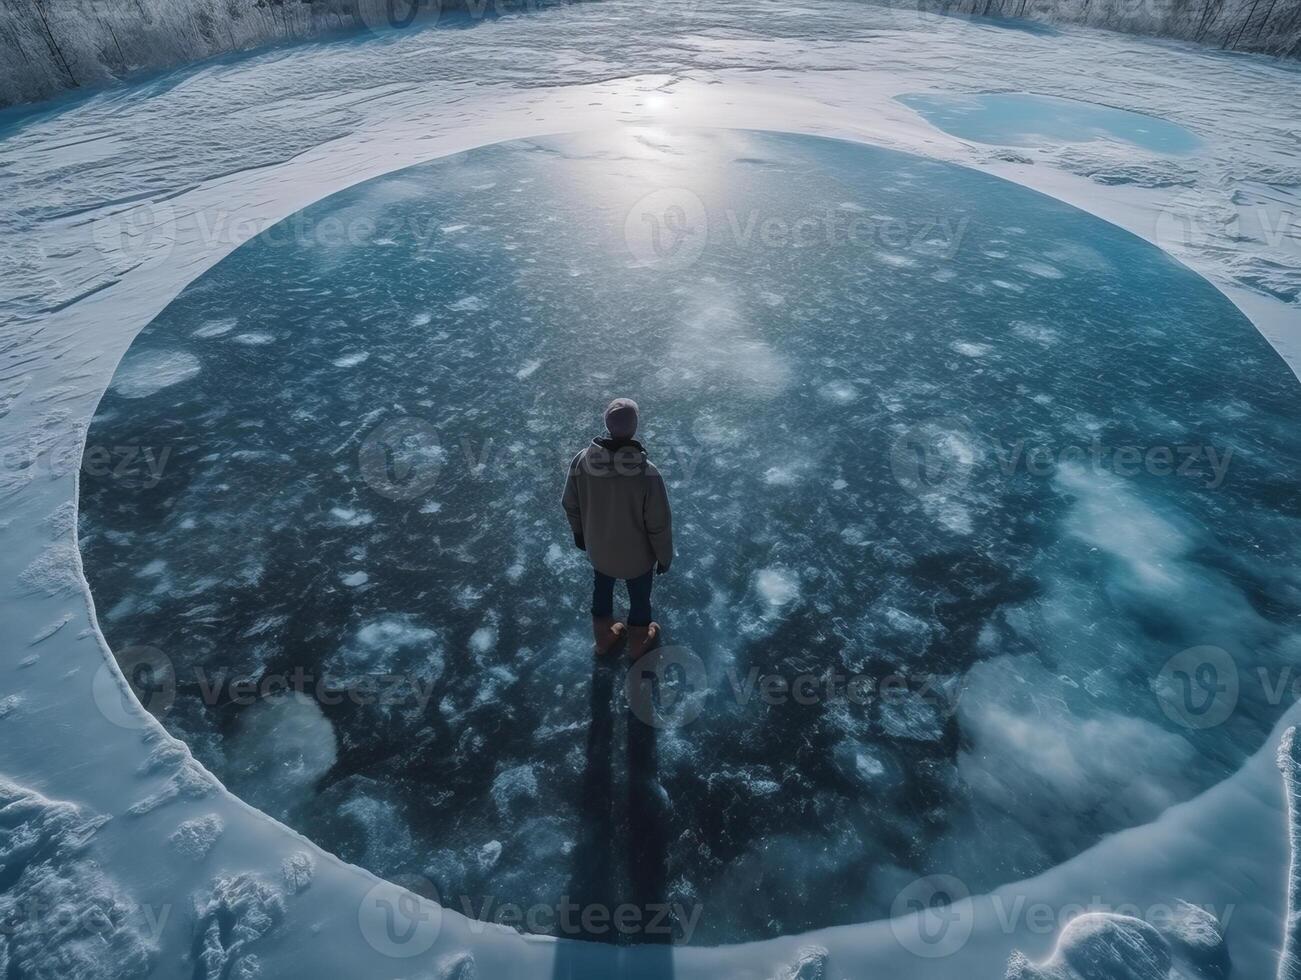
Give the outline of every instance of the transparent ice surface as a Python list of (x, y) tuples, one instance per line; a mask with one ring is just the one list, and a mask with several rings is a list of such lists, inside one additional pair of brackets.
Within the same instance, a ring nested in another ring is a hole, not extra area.
[(1083, 101), (1029, 93), (995, 93), (967, 95), (921, 93), (899, 96), (900, 101), (921, 114), (936, 127), (958, 137), (983, 143), (1030, 147), (1104, 139), (1117, 140), (1154, 153), (1182, 155), (1196, 151), (1202, 142), (1184, 127), (1158, 117)]
[[(82, 474), (82, 551), (103, 628), (115, 651), (156, 646), (175, 664), (179, 692), (160, 717), (215, 772), (238, 787), (253, 752), (290, 772), (259, 802), (327, 849), (386, 876), (424, 875), (454, 909), (494, 901), (554, 903), (570, 891), (650, 887), (703, 912), (693, 942), (734, 941), (886, 916), (899, 889), (921, 872), (959, 873), (974, 892), (1040, 872), (1231, 774), (1267, 735), (1282, 706), (1245, 685), (1237, 713), (1210, 729), (1188, 722), (1162, 666), (1186, 648), (1212, 643), (1245, 672), (1294, 661), (1297, 593), (1296, 379), (1223, 295), (1147, 243), (1053, 200), (966, 169), (861, 145), (777, 134), (641, 128), (488, 146), (354, 186), (271, 228), (197, 279), (135, 340), (97, 412), (86, 445), (140, 447), (163, 464), (132, 479)], [(586, 620), (587, 562), (570, 544), (558, 503), (564, 461), (594, 433), (600, 405), (617, 393), (642, 402), (648, 451), (671, 482), (680, 558), (655, 595), (668, 642), (699, 655), (710, 679), (701, 716), (649, 739), (617, 711), (619, 683), (592, 665)], [(401, 681), (384, 699), (311, 705), (283, 693), (248, 706), (215, 680), (292, 676), (299, 668), (316, 682)], [(902, 678), (895, 696), (771, 703), (747, 687), (756, 676)], [(430, 478), (414, 496), (395, 491), (364, 462), (377, 430), (413, 418), (425, 438), (383, 473)], [(602, 810), (587, 790), (604, 770), (652, 794)], [(631, 836), (648, 843), (654, 875), (607, 865)], [(1165, 449), (1171, 466), (1122, 464), (1118, 451)], [(608, 717), (617, 752), (593, 752), (591, 724)]]

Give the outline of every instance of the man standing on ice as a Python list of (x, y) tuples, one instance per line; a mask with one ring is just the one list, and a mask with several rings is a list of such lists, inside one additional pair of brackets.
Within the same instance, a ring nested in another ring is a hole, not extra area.
[(638, 658), (655, 644), (660, 628), (652, 619), (651, 595), (654, 575), (668, 572), (673, 556), (671, 513), (663, 478), (634, 437), (639, 423), (638, 405), (630, 399), (616, 398), (605, 410), (604, 421), (608, 436), (594, 439), (569, 465), (562, 501), (578, 549), (586, 551), (595, 571), (591, 614), (597, 656), (611, 652), (624, 636), (625, 626), (613, 617), (613, 593), (616, 580), (624, 579), (631, 604), (626, 626), (630, 657)]

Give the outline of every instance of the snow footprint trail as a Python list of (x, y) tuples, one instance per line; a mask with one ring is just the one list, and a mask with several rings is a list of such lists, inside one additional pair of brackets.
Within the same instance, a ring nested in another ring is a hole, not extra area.
[[(616, 1), (444, 35), (410, 35), (382, 45), (314, 46), (193, 70), (175, 86), (120, 90), (36, 116), (6, 134), (0, 233), (19, 248), (0, 254), (1, 427), (6, 459), (0, 576), (24, 585), (3, 597), (5, 627), (22, 640), (72, 617), (20, 660), (0, 704), (0, 771), (97, 812), (118, 814), (164, 787), (172, 776), (135, 772), (149, 747), (94, 709), (92, 680), (101, 656), (69, 566), (76, 556), (67, 539), (82, 432), (128, 341), (189, 281), (254, 231), (364, 177), (499, 139), (633, 123), (785, 128), (882, 143), (972, 165), (1077, 203), (1169, 248), (1223, 288), (1295, 366), (1298, 263), (1293, 239), (1269, 231), (1297, 207), (1290, 107), (1295, 104), (1296, 73), (1264, 62), (1066, 28), (1054, 40), (841, 3), (817, 16), (766, 2), (655, 8)], [(1102, 892), (1110, 902), (1167, 903), (1175, 896), (1237, 910), (1227, 932), (1235, 969), (1253, 980), (1276, 969), (1286, 862), (1281, 797), (1257, 756), (1240, 775), (1151, 825), (1115, 836), (1083, 859), (1009, 891), (1063, 907)], [(1074, 97), (1081, 77), (1091, 78), (1097, 100), (1169, 118), (1208, 138), (1206, 152), (1175, 165), (1105, 148), (1058, 148), (1030, 155), (965, 146), (926, 127), (890, 98), (908, 91), (1002, 88)], [(365, 939), (357, 917), (374, 882), (318, 852), (317, 875), (259, 951), (266, 975), (408, 975), (472, 948), (481, 976), (546, 975), (552, 946), (477, 931), (449, 912), (437, 943), (410, 960), (394, 961)], [(201, 801), (178, 798), (141, 816), (104, 825), (95, 845), (123, 889), (142, 905), (188, 907), (188, 894), (210, 888), (211, 872), (140, 858), (185, 821), (218, 812), (228, 828), (212, 854), (226, 869), (271, 875), (304, 844), (219, 792)], [(997, 976), (1015, 947), (1040, 960), (1051, 952), (1052, 935), (1010, 935), (992, 915), (955, 956), (922, 962), (904, 949), (885, 923), (831, 931), (816, 938), (846, 975)], [(734, 949), (675, 951), (675, 976), (772, 975), (800, 961), (808, 940), (781, 940)], [(185, 964), (193, 939), (189, 923), (174, 915), (158, 936), (159, 963)], [(147, 191), (154, 202), (143, 214), (163, 234), (121, 237), (113, 217)], [(50, 150), (74, 137), (105, 132), (90, 160)], [(591, 975), (609, 975), (608, 950), (581, 951)], [(362, 114), (346, 94), (373, 86), (381, 84)], [(1224, 830), (1235, 825), (1267, 828), (1246, 843)]]

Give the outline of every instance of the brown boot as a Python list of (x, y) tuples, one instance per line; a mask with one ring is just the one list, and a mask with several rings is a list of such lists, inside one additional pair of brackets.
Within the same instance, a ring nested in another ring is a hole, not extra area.
[(593, 617), (594, 652), (596, 656), (604, 656), (611, 652), (625, 637), (625, 625), (612, 617)]
[(634, 660), (638, 659), (655, 647), (661, 629), (658, 623), (652, 622), (648, 627), (628, 627), (627, 630), (629, 639), (628, 652), (629, 657)]

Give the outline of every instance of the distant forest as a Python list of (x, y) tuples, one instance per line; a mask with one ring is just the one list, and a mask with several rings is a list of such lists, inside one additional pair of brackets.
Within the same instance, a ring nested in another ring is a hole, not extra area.
[[(540, 6), (555, 0), (0, 0), (0, 106), (37, 101), (71, 89), (103, 85), (139, 72), (167, 68), (221, 54), (275, 42), (366, 29), (385, 30), (436, 18), (445, 9), (456, 8), (473, 12)], [(1069, 22), (1122, 31), (1182, 39), (1219, 47), (1289, 57), (1301, 56), (1301, 0), (884, 0), (890, 6), (945, 13)]]
[(1239, 50), (1293, 58), (1301, 56), (1301, 0), (896, 0), (891, 6), (905, 6), (947, 13), (1065, 22), (1125, 32), (1180, 39), (1231, 50)]

